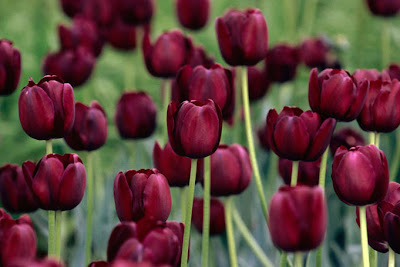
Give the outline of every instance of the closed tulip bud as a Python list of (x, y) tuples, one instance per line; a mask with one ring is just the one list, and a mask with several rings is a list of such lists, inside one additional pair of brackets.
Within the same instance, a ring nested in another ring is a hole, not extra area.
[(144, 138), (148, 137), (154, 132), (156, 125), (156, 115), (157, 109), (151, 97), (143, 92), (124, 92), (117, 104), (116, 119), (116, 123), (119, 133), (122, 138), (129, 138), (133, 139)]
[(89, 19), (95, 22), (100, 29), (106, 28), (112, 25), (118, 14), (118, 10), (112, 0), (85, 0), (83, 5), (82, 14), (85, 18)]
[(267, 128), (266, 132), (271, 148), (279, 157), (295, 161), (299, 160), (304, 161), (314, 161), (321, 157), (329, 144), (333, 132), (336, 124), (335, 120), (331, 118), (322, 121), (318, 113), (316, 113), (309, 111), (304, 112), (300, 109), (296, 107), (289, 107), (285, 106), (279, 115), (274, 108), (270, 110), (267, 116)]
[(121, 16), (125, 23), (133, 25), (148, 24), (153, 16), (154, 10), (154, 0), (118, 0), (119, 12)]
[(108, 241), (107, 252), (107, 260), (108, 262), (112, 262), (115, 258), (120, 248), (124, 242), (132, 238), (136, 238), (137, 236), (137, 227), (135, 223), (133, 222), (123, 222), (114, 227), (112, 231)]
[(180, 266), (181, 262), (182, 249), (183, 243), (184, 230), (185, 226), (184, 223), (180, 222), (172, 221), (167, 221), (165, 226), (175, 234), (178, 239), (178, 246), (177, 250), (178, 252), (176, 256), (177, 261), (175, 262), (175, 266)]
[(228, 64), (233, 66), (240, 65), (245, 65), (250, 66), (256, 64), (267, 56), (268, 42), (268, 34), (267, 25), (264, 17), (260, 10), (256, 9), (248, 9), (243, 11), (235, 10), (228, 10), (223, 17), (218, 17), (216, 20), (215, 25), (219, 47), (223, 58)]
[[(216, 198), (212, 198), (210, 201), (210, 222), (209, 227), (210, 225), (209, 234), (212, 235), (217, 235), (221, 234), (225, 232), (225, 212), (223, 203)], [(203, 229), (203, 218), (204, 204), (204, 200), (199, 198), (194, 198), (193, 206), (193, 210), (192, 221), (196, 229), (201, 233)]]
[(343, 146), (349, 149), (352, 147), (361, 146), (365, 145), (365, 140), (363, 136), (358, 132), (351, 128), (342, 128), (333, 135), (330, 144), (330, 151), (332, 156), (334, 156), (337, 149), (341, 146)]
[(117, 175), (114, 181), (114, 197), (117, 214), (121, 222), (122, 221), (138, 221), (143, 218), (153, 221), (166, 221), (171, 211), (171, 197), (170, 190), (167, 179), (156, 169), (149, 169), (147, 170), (130, 170), (124, 173), (120, 172)]
[(83, 6), (86, 1), (84, 0), (60, 0), (61, 6), (63, 10), (66, 15), (72, 18), (76, 15), (82, 12)]
[(311, 39), (304, 40), (299, 48), (300, 52), (300, 57), (303, 63), (310, 68), (324, 68), (327, 64), (327, 57), (330, 50), (330, 46), (324, 39), (320, 38), (309, 38)]
[(285, 44), (277, 45), (268, 51), (265, 61), (266, 63), (266, 69), (268, 78), (272, 81), (281, 83), (293, 80), (296, 74), (298, 65), (300, 60), (299, 57), (299, 52), (297, 48)]
[(70, 210), (76, 207), (81, 201), (85, 192), (86, 182), (86, 171), (79, 156), (75, 154), (67, 154), (63, 155), (55, 154), (46, 154), (41, 160), (36, 167), (32, 179), (27, 179), (27, 183), (32, 189), (41, 209), (48, 210)]
[(370, 145), (362, 147), (354, 147), (347, 150), (344, 146), (337, 148), (334, 158), (332, 168), (332, 178), (334, 189), (340, 200), (349, 205), (355, 205), (359, 206), (373, 204), (383, 199), (388, 189), (389, 175), (387, 160), (383, 152), (373, 145)]
[[(306, 185), (310, 186), (314, 186), (319, 184), (319, 175), (321, 159), (320, 157), (317, 161), (307, 162), (301, 161), (299, 162), (298, 177), (298, 184)], [(279, 158), (279, 174), (283, 179), (285, 184), (290, 185), (291, 183), (292, 168), (293, 162), (287, 159)]]
[(171, 102), (168, 107), (167, 118), (167, 124), (169, 141), (175, 153), (182, 156), (193, 158), (203, 158), (212, 154), (216, 151), (220, 141), (222, 128), (222, 115), (219, 106), (213, 101), (210, 99), (204, 102), (196, 101), (184, 101), (178, 106), (176, 106), (175, 102)]
[(357, 85), (353, 77), (347, 72), (343, 70), (333, 69), (326, 69), (318, 75), (317, 69), (315, 68), (310, 72), (309, 85), (309, 103), (312, 110), (319, 113), (324, 117), (331, 117), (341, 121), (351, 121), (358, 117), (365, 102), (369, 87), (368, 81), (364, 81)]
[(72, 149), (77, 150), (83, 150), (90, 151), (95, 150), (99, 148), (105, 144), (107, 137), (107, 120), (106, 115), (103, 109), (97, 101), (92, 101), (89, 107), (79, 102), (76, 102), (75, 107), (75, 116), (74, 125), (71, 132), (65, 136), (65, 141)]
[(70, 84), (61, 82), (63, 81), (55, 76), (44, 76), (37, 85), (30, 77), (28, 85), (23, 88), (20, 95), (18, 103), (19, 111), (19, 116), (22, 127), (29, 136), (35, 139), (42, 140), (46, 140), (54, 138), (62, 138), (72, 129), (75, 113), (75, 106), (73, 89)]
[(256, 101), (262, 99), (265, 95), (270, 87), (270, 80), (269, 80), (266, 72), (255, 67), (249, 67), (247, 68), (249, 96), (250, 101)]
[(398, 13), (400, 9), (400, 1), (398, 0), (366, 0), (368, 6), (370, 11), (373, 15), (379, 16), (388, 17), (396, 16)]
[(4, 207), (9, 211), (15, 213), (31, 212), (36, 210), (38, 206), (34, 197), (31, 189), (27, 184), (25, 176), (32, 177), (35, 167), (35, 163), (29, 161), (23, 162), (23, 167), (25, 170), (25, 174), (22, 168), (16, 165), (12, 164), (7, 164), (0, 168), (0, 188), (1, 200)]
[(143, 246), (138, 239), (134, 238), (130, 238), (122, 244), (122, 245), (118, 251), (117, 256), (116, 254), (116, 259), (120, 259), (129, 260), (135, 262), (141, 261), (142, 257), (143, 259), (144, 250)]
[(179, 21), (181, 25), (189, 29), (196, 30), (200, 29), (205, 26), (209, 17), (210, 9), (210, 0), (176, 0), (176, 10)]
[(400, 201), (394, 205), (394, 206), (392, 210), (387, 212), (384, 216), (383, 223), (384, 234), (389, 246), (394, 252), (399, 254), (400, 252)]
[(119, 18), (117, 18), (115, 22), (112, 25), (107, 31), (106, 36), (107, 36), (107, 40), (114, 48), (122, 50), (132, 50), (136, 48), (136, 30), (135, 26), (129, 25), (125, 23)]
[(396, 64), (392, 64), (388, 67), (387, 71), (389, 75), (392, 80), (395, 79), (400, 80), (400, 65)]
[(5, 40), (0, 40), (0, 95), (8, 95), (14, 92), (19, 83), (21, 71), (21, 56), (19, 51), (12, 46), (12, 42)]
[(199, 65), (202, 65), (208, 68), (209, 67), (214, 63), (214, 59), (206, 54), (206, 53), (203, 47), (199, 46), (194, 46), (193, 48), (191, 57), (188, 63), (193, 68)]
[(314, 187), (300, 186), (293, 187), (285, 186), (280, 188), (278, 192), (274, 194), (271, 200), (269, 210), (269, 228), (271, 237), (274, 244), (278, 248), (288, 252), (303, 251), (308, 251), (317, 248), (322, 242), (325, 236), (327, 225), (327, 210), (326, 203), (323, 191), (319, 186)]

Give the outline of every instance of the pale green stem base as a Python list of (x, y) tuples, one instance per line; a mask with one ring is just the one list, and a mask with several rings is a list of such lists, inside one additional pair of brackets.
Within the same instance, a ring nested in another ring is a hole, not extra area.
[(233, 267), (238, 267), (237, 261), (237, 257), (235, 245), (234, 233), (233, 229), (232, 220), (233, 201), (232, 197), (227, 197), (225, 204), (225, 217), (226, 229), (228, 246), (230, 262), (230, 266)]
[(287, 256), (286, 252), (282, 251), (281, 254), (280, 265), (278, 266), (283, 267), (287, 266), (286, 265), (287, 260)]
[(204, 206), (203, 207), (203, 219), (202, 240), (202, 267), (207, 267), (208, 265), (209, 242), (209, 238), (210, 216), (210, 174), (211, 176), (210, 169), (210, 156), (204, 158), (204, 181), (203, 188), (204, 192), (203, 199)]
[(55, 211), (55, 221), (56, 235), (55, 239), (56, 245), (56, 257), (59, 259), (61, 259), (61, 238), (62, 220), (62, 211)]
[(291, 182), (290, 184), (291, 186), (295, 186), (297, 185), (298, 173), (299, 161), (293, 161), (292, 164)]
[(302, 252), (295, 252), (294, 257), (294, 261), (295, 267), (303, 267), (303, 256)]
[(359, 209), (360, 224), (361, 240), (362, 251), (363, 265), (364, 267), (368, 267), (370, 266), (369, 262), (368, 243), (367, 231), (366, 216), (366, 206), (360, 206)]
[(396, 180), (399, 167), (400, 155), (400, 130), (398, 129), (397, 128), (396, 137), (396, 143), (395, 152), (390, 165), (390, 175), (391, 181)]
[(395, 254), (393, 250), (389, 247), (388, 262), (388, 267), (394, 267), (395, 265)]
[(329, 146), (325, 151), (322, 157), (321, 162), (319, 176), (319, 185), (324, 191), (325, 186), (326, 174), (327, 162), (329, 151)]
[(86, 237), (85, 258), (85, 266), (88, 266), (91, 260), (91, 254), (92, 236), (92, 232), (93, 210), (93, 160), (92, 153), (88, 151), (87, 156), (87, 173), (88, 171), (87, 180), (87, 208), (86, 229)]
[(369, 248), (369, 253), (370, 263), (372, 267), (377, 267), (377, 251), (370, 247)]

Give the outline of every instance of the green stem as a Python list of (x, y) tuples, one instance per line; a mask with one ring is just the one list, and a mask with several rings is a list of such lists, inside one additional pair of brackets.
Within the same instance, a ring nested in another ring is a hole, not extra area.
[(381, 134), (377, 133), (375, 135), (375, 144), (378, 149), (380, 146), (380, 135)]
[(53, 153), (52, 144), (52, 140), (50, 139), (51, 140), (46, 140), (46, 154), (50, 154)]
[(55, 221), (56, 235), (55, 239), (56, 247), (56, 257), (59, 259), (61, 259), (61, 238), (62, 220), (62, 211), (58, 210), (59, 211), (55, 211)]
[(302, 267), (303, 265), (303, 254), (300, 252), (295, 252), (294, 255), (294, 261), (295, 267)]
[[(235, 104), (236, 106), (234, 110), (234, 118), (235, 136), (234, 136), (236, 143), (237, 141), (240, 145), (242, 142), (242, 132), (241, 116), (241, 108), (240, 110), (241, 105), (240, 101), (241, 99), (240, 94), (241, 96), (241, 90), (236, 89), (235, 92)], [(240, 88), (241, 81), (241, 77), (240, 75), (236, 75), (235, 82), (236, 87), (234, 88)], [(236, 73), (240, 71), (240, 67), (235, 67)]]
[(314, 24), (314, 21), (317, 7), (318, 1), (319, 0), (305, 0), (305, 4), (303, 16), (303, 28), (306, 35), (308, 35), (312, 33), (312, 28)]
[(359, 209), (360, 222), (361, 236), (362, 254), (363, 262), (363, 266), (366, 267), (370, 267), (369, 263), (368, 244), (367, 230), (366, 217), (366, 207), (364, 206), (360, 206)]
[(170, 102), (171, 98), (171, 82), (173, 82), (169, 79), (164, 79), (162, 82), (162, 105), (163, 113), (162, 111), (160, 120), (162, 121), (162, 132), (163, 138), (165, 145), (168, 141), (168, 137), (167, 120), (167, 114), (168, 106)]
[(369, 248), (369, 254), (370, 262), (372, 267), (377, 267), (377, 251), (370, 247)]
[(392, 181), (396, 179), (399, 167), (400, 155), (400, 130), (398, 129), (396, 133), (396, 146), (394, 155), (392, 159), (390, 167), (390, 172), (388, 173), (392, 174), (390, 176)]
[(375, 136), (375, 132), (370, 132), (369, 135), (369, 144), (375, 145), (375, 138), (376, 140)]
[(233, 198), (232, 196), (228, 197), (227, 198), (225, 204), (225, 217), (226, 229), (228, 246), (230, 262), (230, 266), (233, 267), (238, 267), (237, 261), (237, 257), (236, 253), (235, 244), (234, 234), (232, 222)]
[(393, 250), (389, 247), (388, 262), (388, 267), (394, 267), (395, 265), (395, 254)]
[(247, 138), (250, 157), (252, 167), (257, 188), (258, 193), (261, 203), (263, 214), (268, 222), (268, 211), (266, 199), (264, 193), (260, 175), (255, 152), (254, 142), (252, 134), (252, 129), (250, 117), (250, 113), (248, 91), (248, 83), (247, 68), (242, 66), (242, 98), (244, 111), (245, 121), (246, 134)]
[(186, 209), (185, 222), (184, 234), (183, 241), (182, 249), (181, 262), (181, 267), (187, 267), (188, 265), (189, 240), (190, 236), (191, 221), (192, 215), (192, 211), (194, 195), (195, 183), (196, 177), (197, 163), (197, 159), (192, 159), (191, 164), (191, 168), (188, 193)]
[(246, 226), (235, 207), (233, 207), (232, 212), (234, 222), (243, 237), (253, 251), (257, 258), (259, 259), (263, 266), (268, 267), (272, 267), (273, 265), (272, 263), (265, 254), (252, 235)]
[(324, 153), (322, 157), (321, 162), (319, 176), (319, 185), (324, 191), (325, 186), (326, 172), (327, 164), (327, 160), (329, 151), (329, 147), (328, 146)]
[(49, 210), (48, 213), (48, 227), (49, 231), (48, 238), (48, 255), (50, 256), (54, 256), (56, 255), (55, 240), (55, 211)]
[(321, 244), (316, 251), (316, 267), (321, 267), (322, 265), (322, 244)]
[(281, 253), (280, 266), (281, 267), (286, 267), (287, 257), (287, 256), (286, 252), (282, 251)]
[(210, 156), (204, 158), (204, 182), (203, 186), (204, 194), (203, 199), (204, 203), (203, 212), (203, 218), (202, 241), (202, 266), (204, 267), (208, 266), (209, 239), (210, 209)]
[(88, 151), (87, 156), (87, 173), (88, 171), (87, 180), (87, 208), (86, 229), (86, 237), (85, 258), (85, 266), (88, 266), (91, 260), (91, 254), (92, 236), (92, 232), (93, 210), (93, 160), (92, 153)]
[(381, 38), (382, 44), (381, 49), (382, 47), (382, 69), (385, 69), (389, 63), (390, 61), (390, 44), (391, 40), (390, 33), (390, 28), (391, 26), (389, 20), (384, 20), (382, 21)]
[(182, 222), (185, 221), (185, 215), (187, 196), (187, 186), (183, 187), (182, 187), (180, 191), (181, 191), (180, 197), (181, 207), (181, 218)]
[(299, 161), (293, 161), (292, 164), (291, 182), (290, 186), (295, 186), (297, 185), (298, 173)]

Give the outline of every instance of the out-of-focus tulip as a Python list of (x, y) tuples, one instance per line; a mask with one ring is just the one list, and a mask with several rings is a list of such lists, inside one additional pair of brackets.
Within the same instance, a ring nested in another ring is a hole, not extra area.
[(21, 71), (21, 56), (19, 51), (12, 46), (12, 42), (5, 40), (0, 40), (0, 95), (8, 95), (14, 92), (19, 83)]
[(400, 252), (400, 201), (396, 203), (396, 204), (391, 211), (386, 212), (384, 216), (383, 222), (383, 226), (385, 237), (389, 246), (394, 252), (399, 254)]
[(332, 178), (334, 189), (340, 200), (349, 205), (355, 205), (359, 206), (373, 204), (383, 199), (388, 189), (389, 177), (389, 173), (387, 161), (383, 152), (373, 145), (369, 145), (362, 147), (353, 147), (348, 150), (344, 146), (337, 148), (334, 158), (332, 168)]
[(143, 51), (145, 63), (148, 70), (153, 76), (167, 78), (175, 76), (180, 68), (189, 62), (192, 55), (193, 47), (192, 41), (188, 38), (184, 36), (180, 30), (171, 30), (173, 31), (165, 32), (160, 35), (155, 43), (151, 45), (149, 34), (145, 34), (143, 41)]
[(55, 76), (44, 76), (37, 85), (30, 77), (28, 85), (23, 88), (20, 95), (18, 103), (19, 111), (19, 116), (22, 127), (27, 134), (31, 137), (40, 140), (46, 140), (54, 138), (61, 138), (71, 130), (73, 126), (75, 111), (74, 92), (70, 84), (61, 82), (63, 81)]
[(122, 50), (131, 50), (136, 48), (136, 30), (135, 26), (130, 25), (126, 24), (119, 18), (118, 18), (107, 31), (106, 36), (107, 36), (107, 40), (114, 48)]
[(151, 97), (143, 92), (125, 92), (121, 97), (117, 104), (116, 119), (116, 123), (119, 133), (122, 138), (133, 138), (131, 139), (144, 138), (148, 137), (154, 132), (156, 125), (156, 113), (157, 109)]
[[(37, 260), (20, 260), (9, 266), (11, 267), (65, 267), (65, 265), (61, 262), (58, 260), (50, 258), (45, 258), (47, 259)], [(89, 267), (103, 267), (100, 265), (89, 265)], [(108, 265), (104, 266), (107, 267), (107, 266)]]
[(363, 136), (352, 128), (348, 127), (341, 129), (334, 134), (331, 139), (330, 144), (330, 151), (332, 156), (334, 156), (337, 149), (341, 146), (343, 146), (349, 149), (352, 147), (361, 146), (365, 145), (365, 140)]
[(129, 239), (138, 237), (137, 236), (137, 228), (136, 223), (132, 222), (123, 222), (114, 227), (112, 231), (108, 241), (107, 252), (107, 261), (110, 262), (114, 260), (118, 252), (123, 243)]
[(270, 87), (270, 80), (269, 80), (266, 72), (255, 67), (249, 67), (247, 68), (249, 96), (250, 101), (255, 101), (263, 98), (267, 92)]
[(400, 65), (398, 64), (392, 63), (394, 64), (392, 64), (388, 67), (387, 71), (391, 79), (395, 79), (400, 80)]
[(297, 47), (293, 47), (285, 44), (280, 44), (275, 46), (271, 49), (268, 52), (265, 60), (268, 79), (273, 82), (278, 82), (283, 83), (294, 79), (300, 59), (299, 58), (299, 52)]
[(66, 15), (72, 18), (76, 15), (82, 12), (83, 6), (85, 2), (85, 0), (60, 0), (61, 6), (63, 10)]
[(121, 16), (125, 23), (134, 25), (147, 24), (149, 23), (153, 15), (154, 11), (154, 0), (117, 0), (119, 8), (119, 12)]
[(268, 42), (268, 34), (267, 25), (264, 17), (260, 10), (256, 9), (248, 9), (243, 11), (235, 10), (230, 10), (225, 13), (223, 17), (218, 17), (216, 20), (215, 25), (219, 47), (223, 58), (228, 64), (233, 66), (240, 65), (255, 65), (267, 56)]
[(213, 101), (210, 99), (204, 102), (196, 101), (185, 101), (177, 106), (175, 102), (171, 102), (168, 107), (167, 118), (167, 124), (169, 141), (175, 153), (179, 155), (194, 158), (203, 158), (212, 154), (216, 151), (220, 141), (222, 128), (222, 115), (219, 106)]
[(82, 15), (87, 18), (95, 22), (100, 29), (104, 29), (112, 25), (116, 18), (118, 14), (117, 9), (114, 4), (112, 0), (84, 0), (82, 11)]
[(206, 53), (203, 47), (201, 46), (194, 46), (193, 49), (191, 57), (188, 63), (188, 64), (194, 68), (195, 67), (199, 65), (202, 65), (206, 67), (210, 67), (214, 62), (214, 59), (206, 54)]
[(32, 177), (35, 167), (35, 163), (31, 161), (27, 161), (23, 163), (25, 174), (22, 168), (16, 165), (12, 164), (6, 164), (0, 168), (0, 188), (1, 200), (4, 207), (9, 211), (14, 213), (16, 212), (21, 213), (34, 211), (39, 207), (34, 197), (31, 189), (28, 185), (26, 181), (24, 176)]
[(387, 74), (386, 72), (381, 73), (376, 69), (358, 69), (354, 71), (353, 76), (354, 80), (356, 84), (360, 84), (365, 81), (370, 81), (382, 80), (383, 78), (388, 79)]
[(329, 144), (333, 132), (336, 124), (335, 119), (329, 118), (323, 121), (318, 113), (310, 111), (303, 112), (300, 108), (294, 107), (289, 107), (285, 106), (279, 115), (278, 114), (275, 109), (271, 109), (267, 116), (267, 128), (266, 133), (268, 136), (269, 143), (271, 148), (279, 157), (295, 161), (299, 160), (304, 161), (315, 161), (321, 156)]
[(323, 191), (319, 186), (314, 187), (300, 186), (295, 187), (283, 186), (279, 190), (271, 199), (269, 211), (269, 229), (272, 240), (275, 246), (287, 252), (306, 251), (314, 249), (321, 244), (325, 236), (327, 225), (327, 209)]
[(366, 0), (367, 3), (370, 10), (372, 14), (379, 16), (388, 17), (396, 16), (398, 13), (400, 9), (400, 1), (398, 0)]
[(341, 121), (351, 121), (358, 117), (365, 102), (369, 87), (368, 81), (364, 81), (357, 85), (353, 77), (347, 72), (343, 70), (333, 69), (326, 69), (319, 74), (315, 67), (310, 73), (309, 84), (309, 103), (312, 110), (319, 113), (323, 117), (331, 117)]
[(156, 169), (142, 170), (144, 169), (138, 171), (130, 170), (124, 173), (120, 172), (117, 175), (114, 181), (114, 197), (116, 210), (120, 221), (138, 221), (143, 218), (153, 221), (166, 221), (171, 211), (171, 197), (170, 190), (167, 179)]
[(93, 261), (95, 262), (91, 262), (88, 267), (108, 267), (111, 265), (108, 262), (104, 261)]
[(304, 64), (310, 68), (324, 68), (327, 64), (327, 59), (330, 48), (329, 44), (325, 40), (321, 38), (311, 38), (303, 41), (300, 47), (299, 46), (300, 57)]
[(208, 20), (210, 11), (210, 0), (176, 0), (176, 10), (179, 21), (181, 25), (189, 29), (196, 30), (200, 29), (205, 26)]
[[(321, 159), (320, 157), (317, 161), (307, 162), (301, 161), (299, 162), (298, 177), (298, 184), (301, 184), (310, 186), (314, 186), (319, 184), (319, 175)], [(279, 158), (279, 174), (283, 179), (285, 184), (290, 185), (291, 181), (292, 169), (293, 162), (287, 159)]]
[(50, 210), (70, 210), (76, 207), (81, 201), (85, 192), (86, 182), (86, 171), (79, 156), (75, 154), (58, 155), (53, 153), (44, 156), (37, 165), (32, 177), (25, 176), (27, 183), (31, 187), (41, 209)]
[(103, 109), (97, 101), (92, 101), (89, 107), (80, 102), (76, 102), (75, 107), (75, 116), (74, 125), (71, 132), (65, 136), (65, 140), (68, 145), (75, 150), (85, 150), (90, 151), (95, 150), (99, 148), (105, 144), (107, 137), (107, 120), (106, 115)]
[(269, 138), (267, 133), (268, 129), (266, 124), (263, 124), (258, 128), (257, 133), (259, 143), (261, 146), (265, 151), (269, 151), (270, 149)]
[[(223, 203), (216, 198), (212, 198), (210, 201), (210, 222), (209, 227), (210, 225), (209, 234), (212, 235), (217, 235), (221, 234), (225, 232), (225, 212)], [(199, 198), (194, 198), (193, 205), (193, 210), (192, 221), (196, 229), (201, 233), (203, 229), (203, 218), (204, 200)]]

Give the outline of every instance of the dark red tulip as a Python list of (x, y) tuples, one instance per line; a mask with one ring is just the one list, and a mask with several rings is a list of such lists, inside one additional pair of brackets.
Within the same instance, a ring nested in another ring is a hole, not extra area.
[(114, 227), (112, 231), (108, 241), (107, 252), (107, 261), (110, 262), (114, 260), (119, 250), (123, 243), (129, 239), (138, 237), (137, 236), (137, 228), (136, 223), (132, 222), (123, 222)]
[(399, 65), (395, 63), (391, 64), (388, 68), (387, 71), (391, 79), (395, 79), (400, 80), (400, 65)]
[(12, 46), (12, 42), (5, 40), (0, 40), (0, 95), (8, 95), (14, 92), (19, 83), (21, 71), (21, 56), (19, 51)]
[(220, 145), (216, 151), (211, 156), (211, 194), (215, 196), (223, 196), (235, 194), (239, 194), (245, 190), (251, 182), (252, 170), (250, 159), (248, 152), (243, 146), (236, 144), (231, 145)]
[(257, 133), (259, 143), (261, 146), (265, 151), (269, 151), (270, 149), (269, 138), (267, 133), (268, 129), (266, 124), (263, 124), (258, 128)]
[(166, 221), (171, 211), (171, 199), (170, 190), (167, 179), (156, 169), (142, 170), (144, 169), (138, 171), (130, 170), (124, 173), (120, 172), (117, 175), (114, 181), (114, 197), (117, 214), (121, 222), (122, 221), (138, 221), (143, 218), (153, 221)]
[(136, 238), (130, 238), (123, 243), (119, 249), (117, 255), (116, 254), (116, 259), (120, 259), (129, 260), (134, 262), (138, 262), (139, 261), (143, 258), (144, 250), (143, 244)]
[(222, 115), (219, 106), (213, 101), (210, 99), (204, 102), (196, 101), (185, 101), (177, 106), (175, 102), (171, 102), (168, 107), (167, 118), (168, 135), (171, 146), (176, 154), (192, 158), (203, 158), (214, 153), (216, 150), (220, 141), (222, 128)]
[[(37, 260), (20, 260), (9, 266), (11, 267), (65, 267), (65, 265), (61, 262), (55, 259), (49, 258), (45, 258), (47, 259)], [(91, 267), (101, 267), (101, 265), (88, 265)], [(108, 265), (104, 266), (107, 267), (107, 266)]]
[(330, 45), (322, 38), (311, 38), (303, 41), (299, 48), (300, 52), (300, 57), (303, 63), (310, 68), (321, 68), (325, 67), (328, 63), (327, 64), (328, 58), (328, 54), (331, 49)]
[(310, 111), (303, 112), (300, 108), (285, 106), (279, 115), (274, 108), (270, 110), (267, 116), (267, 128), (266, 132), (271, 148), (279, 157), (295, 161), (299, 160), (304, 161), (315, 161), (321, 156), (328, 146), (336, 124), (335, 120), (331, 118), (322, 121), (318, 113)]
[[(209, 234), (212, 235), (217, 235), (221, 234), (225, 232), (225, 212), (223, 203), (216, 198), (212, 198), (210, 201), (210, 222), (209, 227), (210, 225)], [(196, 229), (201, 233), (203, 229), (203, 218), (204, 200), (199, 198), (194, 198), (193, 205), (193, 210), (192, 221)]]
[(32, 177), (35, 167), (35, 163), (31, 161), (27, 161), (23, 163), (23, 168), (25, 169), (25, 173), (24, 173), (22, 168), (16, 165), (12, 164), (6, 164), (0, 168), (0, 190), (2, 205), (9, 211), (14, 213), (16, 212), (21, 213), (34, 211), (39, 207), (34, 197), (31, 189), (26, 182), (24, 175)]
[(263, 98), (267, 92), (270, 87), (270, 80), (269, 80), (266, 72), (255, 67), (249, 67), (247, 68), (249, 96), (250, 101), (255, 101)]
[(188, 64), (194, 68), (195, 67), (199, 65), (202, 65), (208, 68), (209, 67), (214, 63), (214, 59), (208, 55), (207, 56), (206, 52), (202, 46), (194, 46), (193, 48), (191, 57), (188, 63)]
[(54, 138), (61, 138), (71, 130), (73, 125), (75, 113), (75, 106), (73, 89), (70, 84), (61, 82), (63, 81), (55, 76), (44, 76), (37, 85), (30, 77), (28, 85), (23, 88), (20, 95), (18, 104), (19, 110), (19, 116), (22, 127), (27, 134), (31, 137), (40, 140), (46, 140)]
[(225, 13), (223, 17), (218, 17), (216, 20), (215, 25), (219, 46), (222, 56), (227, 63), (232, 66), (241, 65), (255, 65), (267, 56), (268, 42), (268, 34), (267, 25), (264, 17), (260, 10), (256, 9), (248, 9), (243, 11), (235, 10), (230, 10)]
[(63, 25), (59, 25), (58, 30), (59, 37), (61, 45), (61, 50), (75, 49), (80, 46), (84, 47), (88, 50), (92, 52), (96, 57), (100, 55), (103, 47), (104, 42), (101, 36), (96, 24), (92, 21), (88, 19), (81, 16), (75, 16), (73, 20), (73, 25), (69, 28)]
[[(310, 186), (314, 186), (319, 184), (319, 175), (321, 159), (320, 157), (317, 161), (307, 162), (301, 161), (299, 162), (298, 177), (298, 184), (301, 184)], [(290, 185), (291, 183), (292, 168), (293, 162), (287, 159), (279, 158), (279, 174), (283, 179), (285, 184)]]
[(396, 16), (398, 13), (400, 9), (400, 1), (398, 0), (366, 0), (367, 3), (370, 11), (374, 15), (386, 17)]
[(382, 80), (383, 78), (388, 79), (389, 79), (386, 72), (380, 73), (378, 70), (374, 69), (358, 69), (354, 71), (353, 75), (354, 81), (355, 79), (356, 84), (360, 84), (365, 81), (370, 81)]
[(200, 29), (205, 26), (208, 20), (210, 11), (210, 0), (176, 0), (176, 10), (179, 21), (181, 25), (189, 29), (196, 30)]
[(124, 92), (117, 104), (116, 119), (116, 124), (118, 128), (119, 133), (122, 138), (129, 138), (133, 139), (149, 137), (154, 131), (156, 126), (156, 115), (157, 109), (151, 97), (143, 92)]
[(265, 61), (267, 74), (269, 80), (273, 82), (278, 82), (283, 83), (294, 79), (297, 71), (297, 67), (300, 61), (299, 54), (297, 47), (293, 47), (285, 44), (274, 45), (274, 47), (268, 51)]
[(117, 1), (119, 8), (119, 12), (125, 22), (125, 23), (134, 25), (147, 24), (149, 23), (153, 15), (154, 11), (154, 0), (119, 0)]
[(337, 149), (334, 158), (332, 168), (332, 178), (334, 189), (340, 200), (349, 205), (355, 205), (359, 206), (373, 204), (383, 199), (388, 189), (389, 175), (387, 160), (383, 152), (373, 145), (369, 145), (363, 147), (359, 146), (348, 149), (342, 146)]
[(69, 154), (61, 155), (52, 153), (44, 156), (37, 165), (32, 178), (25, 175), (26, 181), (31, 188), (38, 202), (41, 209), (50, 210), (70, 210), (76, 207), (81, 201), (85, 192), (86, 182), (86, 171), (79, 156), (75, 154)]
[(394, 252), (399, 254), (400, 252), (400, 201), (398, 201), (394, 206), (391, 211), (386, 212), (384, 216), (383, 222), (383, 226), (385, 237), (389, 246)]
[(82, 15), (87, 18), (95, 22), (100, 29), (106, 28), (112, 25), (118, 15), (118, 11), (113, 0), (85, 0), (83, 4), (82, 11)]
[[(175, 262), (175, 266), (180, 266), (181, 262), (182, 249), (183, 243), (184, 230), (185, 226), (184, 223), (173, 221), (167, 221), (166, 224), (166, 228), (170, 229), (175, 235), (177, 237), (178, 241), (178, 245), (177, 252), (178, 252), (176, 256), (177, 261)], [(190, 250), (188, 253), (188, 258), (190, 255)]]
[(169, 265), (162, 264), (160, 265), (156, 265), (148, 261), (134, 262), (126, 260), (117, 260), (110, 265), (112, 267), (172, 267)]
[(333, 157), (336, 151), (340, 146), (345, 146), (348, 150), (352, 147), (361, 146), (365, 145), (365, 141), (363, 136), (352, 128), (348, 127), (341, 129), (335, 133), (332, 137), (330, 144), (330, 152)]
[(108, 267), (111, 265), (107, 262), (103, 261), (93, 261), (95, 262), (91, 262), (88, 267)]
[(103, 109), (97, 101), (92, 101), (89, 107), (80, 102), (76, 102), (75, 107), (75, 116), (74, 125), (71, 132), (65, 136), (65, 140), (68, 145), (75, 150), (83, 150), (90, 151), (95, 150), (99, 148), (105, 144), (107, 137), (107, 120), (106, 115)]
[(149, 34), (145, 34), (143, 41), (143, 53), (147, 69), (153, 76), (167, 78), (174, 77), (180, 68), (189, 62), (192, 55), (193, 47), (192, 41), (188, 38), (184, 36), (180, 30), (171, 30), (173, 31), (165, 32), (160, 35), (155, 43), (151, 45)]
[(84, 0), (60, 0), (61, 6), (63, 10), (66, 15), (72, 18), (76, 15), (82, 12), (83, 6), (86, 1)]
[(304, 251), (308, 251), (317, 248), (322, 242), (325, 236), (327, 225), (327, 209), (323, 190), (319, 186), (311, 187), (301, 185), (293, 187), (286, 186), (280, 187), (279, 191), (273, 195), (270, 203), (269, 212), (269, 228), (272, 240), (275, 246), (287, 252)]
[(324, 117), (331, 117), (341, 121), (351, 121), (358, 117), (365, 102), (369, 87), (368, 81), (364, 81), (357, 85), (355, 79), (347, 72), (343, 70), (333, 69), (326, 69), (319, 74), (315, 67), (310, 73), (309, 84), (309, 103), (312, 110), (319, 113)]
[(122, 50), (131, 50), (136, 48), (136, 30), (135, 26), (129, 25), (125, 23), (119, 18), (117, 18), (110, 28), (110, 29), (107, 30), (107, 40), (114, 48)]

